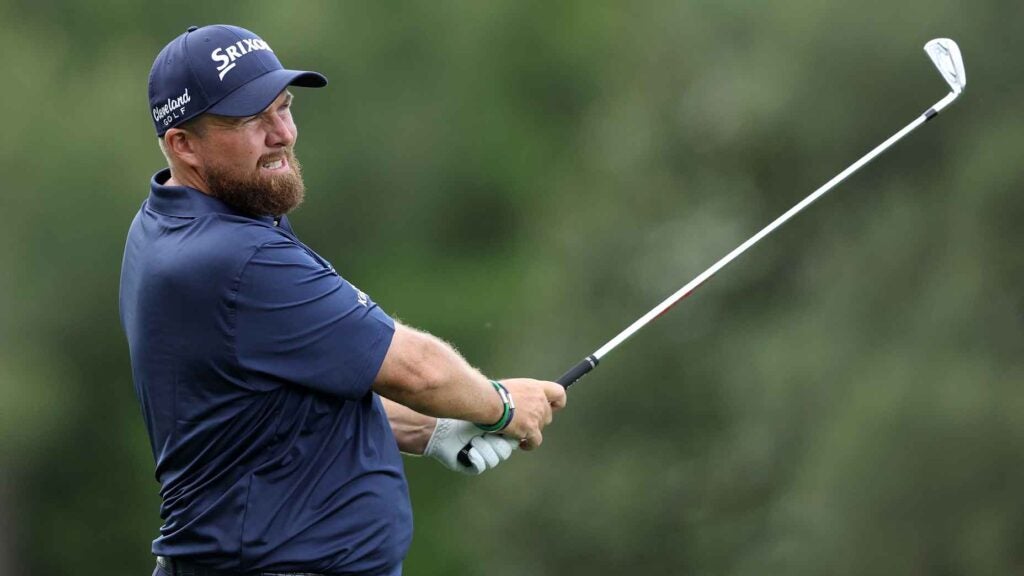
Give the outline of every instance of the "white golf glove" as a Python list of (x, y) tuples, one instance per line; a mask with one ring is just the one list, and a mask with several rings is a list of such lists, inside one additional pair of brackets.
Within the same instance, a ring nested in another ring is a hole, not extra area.
[[(509, 457), (518, 446), (518, 442), (507, 439), (499, 435), (483, 433), (477, 426), (470, 422), (452, 419), (438, 418), (435, 429), (424, 451), (424, 455), (434, 458), (451, 470), (471, 475), (478, 475), (497, 466)], [(468, 454), (472, 467), (465, 466), (458, 461), (458, 453), (469, 442), (472, 447)]]

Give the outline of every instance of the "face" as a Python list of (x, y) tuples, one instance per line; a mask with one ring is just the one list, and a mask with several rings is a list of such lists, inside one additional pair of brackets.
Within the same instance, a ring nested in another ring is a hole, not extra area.
[(200, 135), (196, 142), (196, 151), (199, 161), (197, 172), (204, 181), (210, 194), (224, 201), (244, 213), (255, 216), (279, 216), (287, 213), (303, 202), (304, 188), (300, 165), (292, 152), (298, 133), (291, 114), (292, 94), (285, 90), (260, 114), (246, 118), (207, 117)]

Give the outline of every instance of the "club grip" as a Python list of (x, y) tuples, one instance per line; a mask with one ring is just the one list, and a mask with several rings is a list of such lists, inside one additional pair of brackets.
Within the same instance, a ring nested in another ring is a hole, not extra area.
[(598, 359), (592, 355), (585, 358), (557, 379), (556, 382), (561, 385), (566, 389), (592, 370), (598, 363)]
[[(596, 367), (599, 361), (595, 356), (592, 355), (585, 358), (562, 375), (555, 381), (566, 389)], [(466, 444), (460, 451), (457, 456), (457, 461), (466, 467), (472, 466), (469, 456), (469, 452), (473, 446)]]
[(467, 443), (459, 452), (457, 458), (458, 462), (467, 468), (472, 466), (472, 463), (469, 457), (469, 452), (471, 448), (471, 444)]

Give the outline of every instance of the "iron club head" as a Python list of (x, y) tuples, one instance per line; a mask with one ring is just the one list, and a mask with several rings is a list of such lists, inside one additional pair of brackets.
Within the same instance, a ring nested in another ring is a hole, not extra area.
[(947, 38), (937, 38), (926, 43), (924, 49), (954, 93), (958, 95), (962, 92), (966, 84), (966, 75), (963, 60), (958, 46), (955, 41)]

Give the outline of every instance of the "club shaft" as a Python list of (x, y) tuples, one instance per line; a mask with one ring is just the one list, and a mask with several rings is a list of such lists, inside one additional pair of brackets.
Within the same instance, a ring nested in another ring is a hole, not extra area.
[(633, 323), (593, 353), (589, 358), (594, 360), (590, 362), (593, 366), (602, 358), (656, 318), (663, 314), (745, 251), (811, 204), (908, 134), (933, 117), (943, 108), (956, 98), (957, 94), (950, 93), (926, 112), (870, 151), (758, 232)]
[[(556, 380), (566, 389), (596, 367), (600, 359), (687, 296), (729, 263), (748, 249), (872, 160), (915, 129), (935, 116), (959, 96), (959, 90), (948, 94), (920, 116), (863, 156), (750, 238), (718, 261), (613, 338), (592, 354), (582, 360)], [(472, 465), (469, 456), (471, 445), (467, 444), (458, 455), (459, 462), (468, 467)]]

